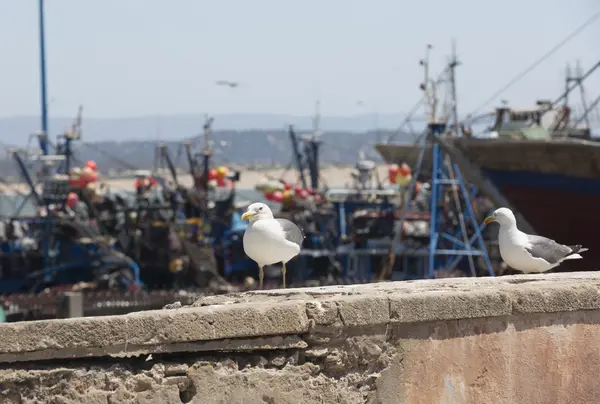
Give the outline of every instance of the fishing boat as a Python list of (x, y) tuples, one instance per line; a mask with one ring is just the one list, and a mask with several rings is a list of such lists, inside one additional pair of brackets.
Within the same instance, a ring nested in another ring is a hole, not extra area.
[[(551, 238), (565, 244), (582, 244), (590, 249), (585, 255), (584, 260), (575, 260), (561, 265), (560, 270), (577, 270), (594, 269), (600, 266), (600, 248), (595, 248), (600, 242), (600, 215), (595, 214), (600, 202), (600, 142), (591, 135), (589, 115), (600, 102), (600, 96), (584, 107), (583, 113), (575, 119), (573, 111), (565, 102), (570, 92), (581, 83), (581, 76), (574, 85), (567, 85), (567, 90), (555, 101), (537, 101), (537, 107), (519, 110), (503, 105), (490, 114), (494, 119), (492, 126), (478, 136), (474, 136), (470, 130), (463, 127), (462, 136), (447, 135), (446, 144), (462, 156), (463, 162), (472, 166), (489, 181), (503, 197), (507, 205), (526, 219), (528, 230)], [(386, 162), (415, 164), (421, 147), (416, 144), (388, 144), (376, 144), (376, 149)], [(584, 79), (600, 65), (600, 61), (585, 74)], [(430, 158), (431, 153), (426, 153), (425, 160)]]

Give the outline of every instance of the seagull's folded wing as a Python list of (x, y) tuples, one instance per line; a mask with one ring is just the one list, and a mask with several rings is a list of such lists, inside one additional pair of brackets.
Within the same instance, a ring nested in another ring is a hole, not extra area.
[(553, 240), (540, 236), (528, 235), (528, 239), (532, 247), (525, 246), (526, 250), (535, 258), (541, 258), (551, 264), (556, 264), (573, 252), (572, 248), (558, 243)]
[(303, 231), (295, 224), (289, 220), (285, 219), (275, 219), (280, 225), (284, 231), (285, 237), (287, 240), (296, 244), (301, 247), (304, 239)]

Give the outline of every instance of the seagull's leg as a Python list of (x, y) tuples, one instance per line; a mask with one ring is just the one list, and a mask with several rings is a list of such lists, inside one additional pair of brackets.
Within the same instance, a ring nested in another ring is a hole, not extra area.
[(284, 263), (282, 263), (282, 273), (283, 287), (285, 290), (286, 286), (286, 264)]
[(264, 274), (264, 270), (262, 265), (259, 265), (259, 289), (263, 290), (263, 282)]

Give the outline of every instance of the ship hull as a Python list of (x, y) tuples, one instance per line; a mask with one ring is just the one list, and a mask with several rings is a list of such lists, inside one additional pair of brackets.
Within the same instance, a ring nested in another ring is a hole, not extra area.
[[(406, 163), (414, 169), (417, 165), (421, 154), (422, 146), (418, 144), (410, 143), (404, 144), (379, 144), (374, 147), (387, 164), (395, 164)], [(423, 174), (429, 174), (431, 170), (432, 158), (432, 149), (429, 144), (423, 156), (422, 165)]]

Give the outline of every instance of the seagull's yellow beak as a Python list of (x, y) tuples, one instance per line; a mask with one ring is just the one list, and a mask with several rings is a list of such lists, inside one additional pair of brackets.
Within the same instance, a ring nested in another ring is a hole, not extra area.
[(495, 218), (491, 216), (487, 217), (486, 217), (484, 221), (484, 225), (485, 223), (486, 225), (492, 222), (495, 222)]
[(248, 220), (255, 216), (255, 213), (253, 212), (247, 211), (241, 216), (241, 220)]

